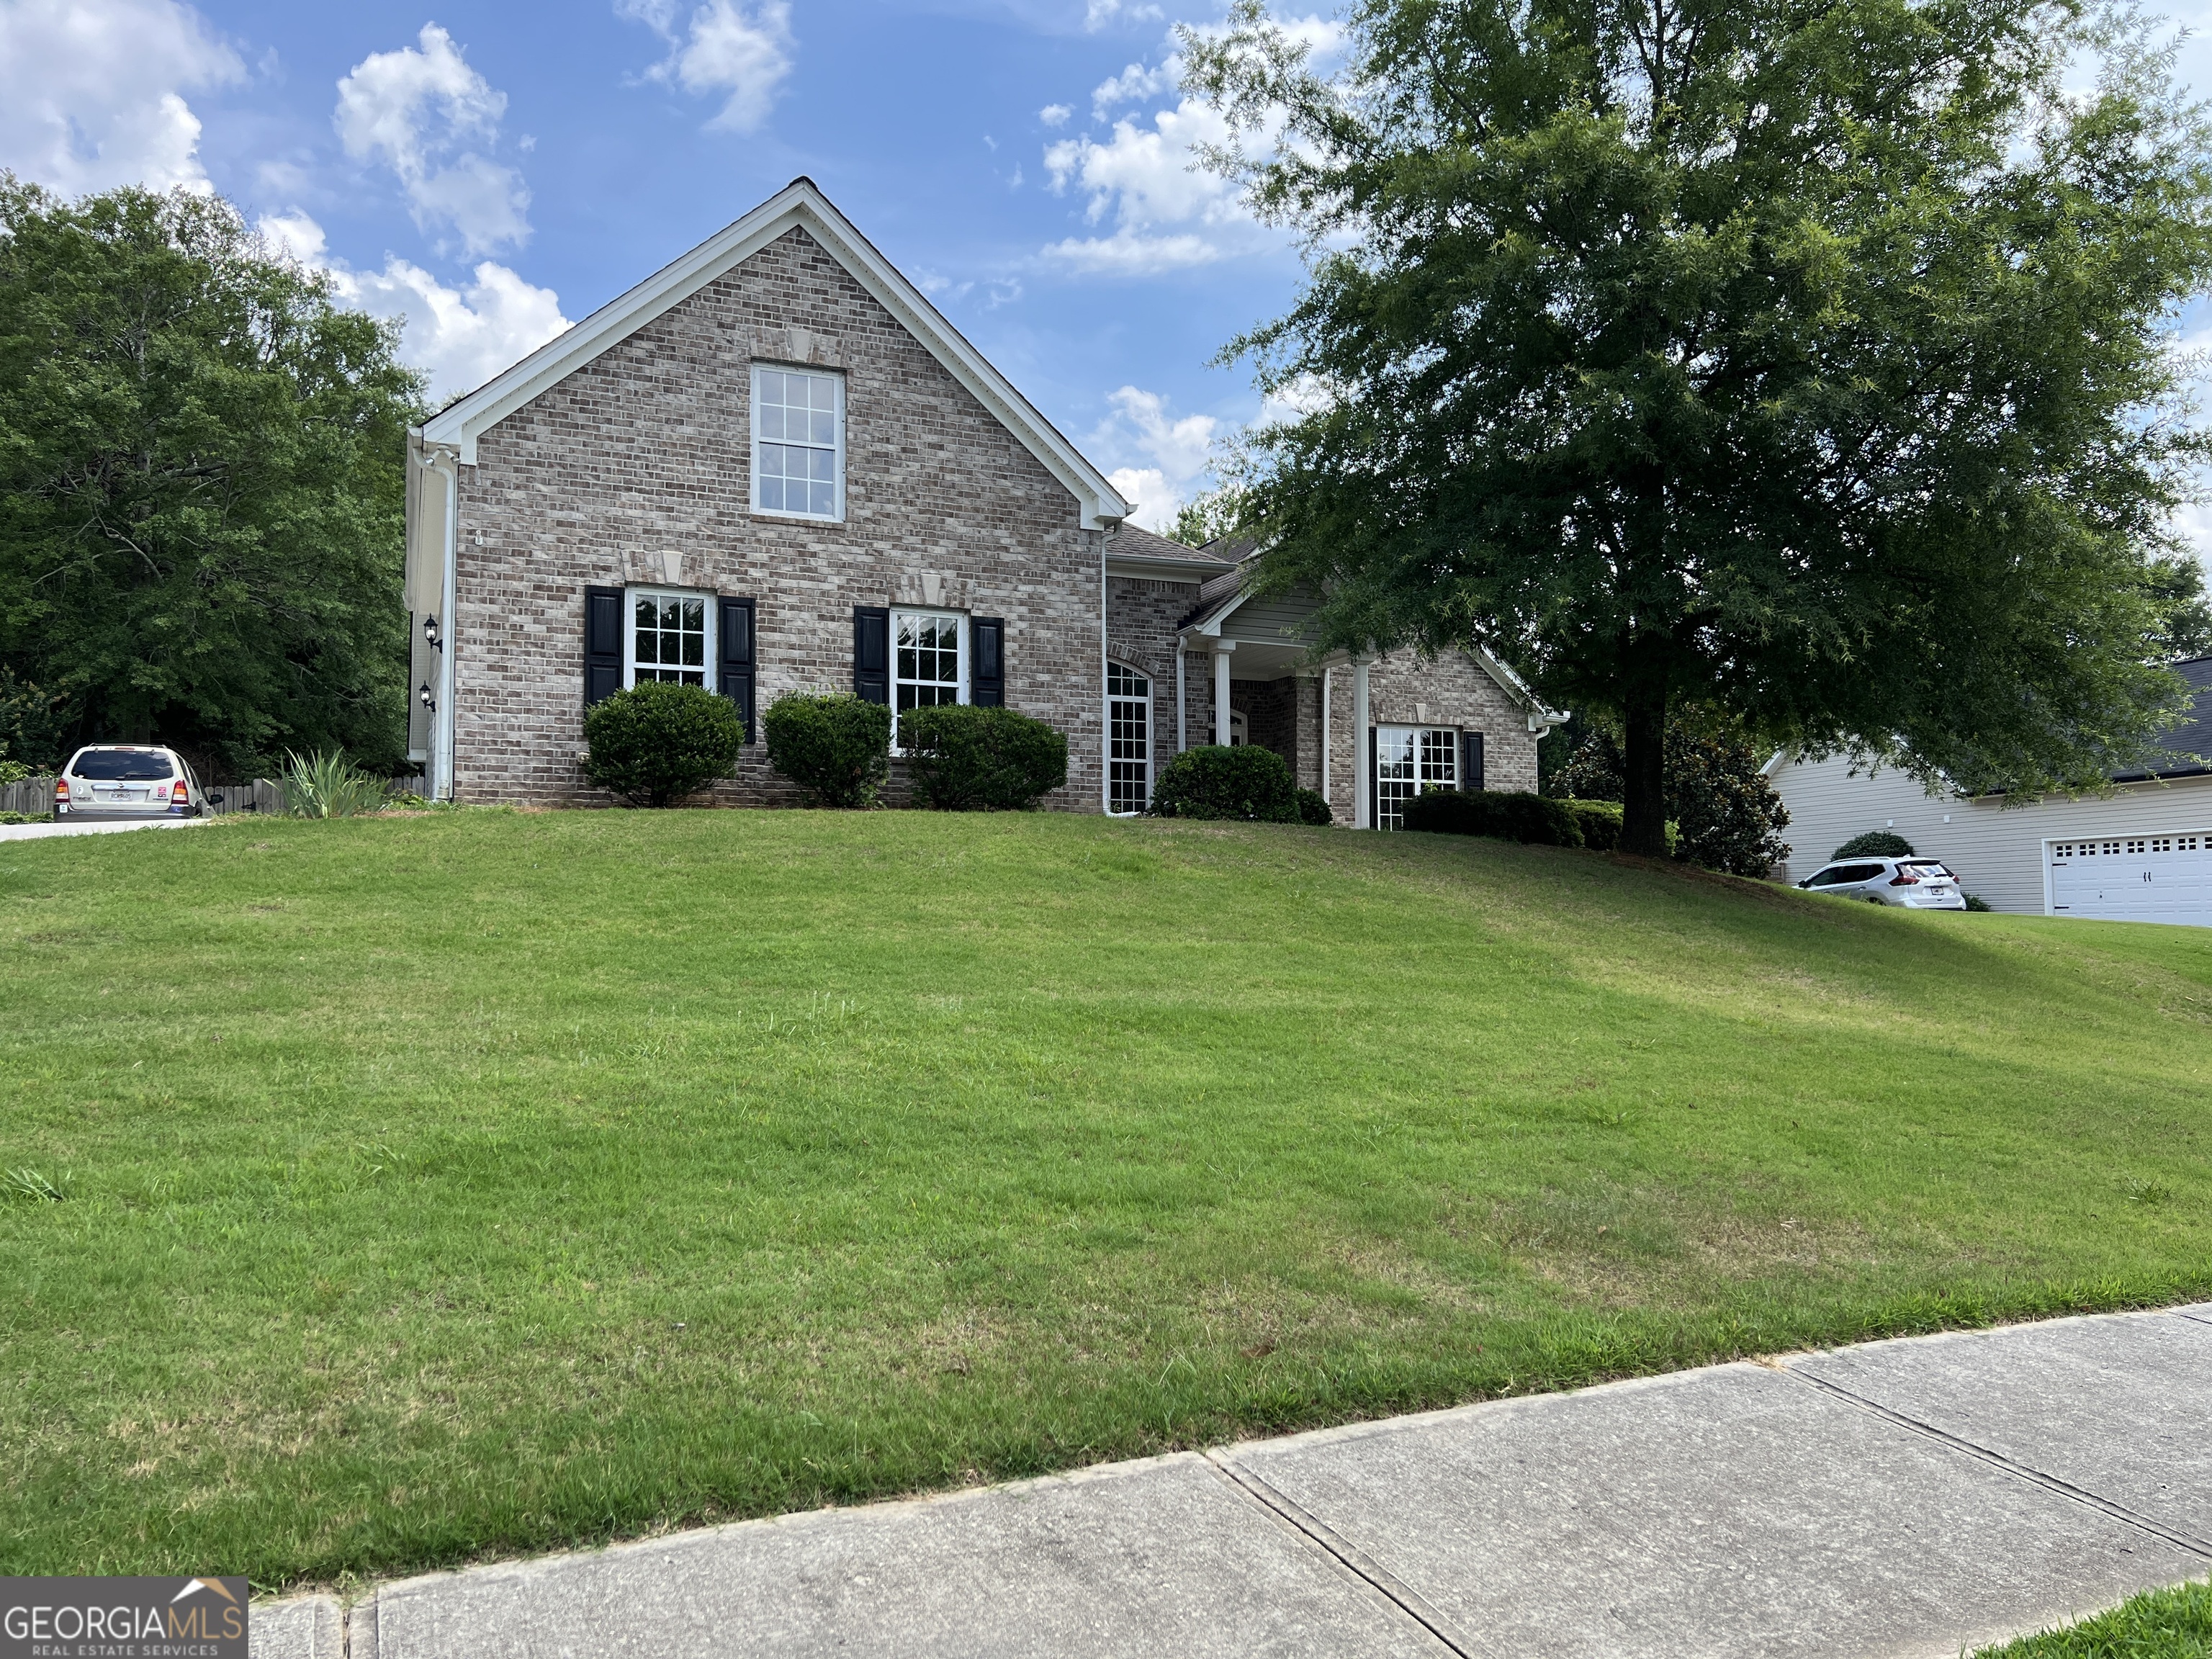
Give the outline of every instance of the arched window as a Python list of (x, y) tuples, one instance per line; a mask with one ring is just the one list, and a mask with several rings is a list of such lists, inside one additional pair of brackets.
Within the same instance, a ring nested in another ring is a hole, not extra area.
[(1150, 719), (1152, 687), (1148, 678), (1120, 663), (1108, 663), (1106, 684), (1109, 746), (1108, 806), (1110, 813), (1124, 815), (1141, 812), (1149, 802), (1151, 775)]

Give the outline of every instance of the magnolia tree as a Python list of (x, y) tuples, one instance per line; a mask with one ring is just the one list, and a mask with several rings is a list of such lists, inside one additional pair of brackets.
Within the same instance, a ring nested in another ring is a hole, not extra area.
[[(1230, 346), (1310, 411), (1254, 433), (1233, 465), (1237, 528), (1262, 544), (1261, 581), (1318, 586), (1325, 644), (1364, 648), (1483, 641), (1516, 665), (1550, 701), (1620, 720), (1627, 849), (1663, 850), (1663, 737), (1671, 705), (1698, 703), (1779, 744), (1878, 754), (1923, 776), (2012, 789), (2095, 785), (2172, 714), (2184, 690), (2158, 660), (2198, 586), (2168, 527), (2206, 446), (2186, 422), (2173, 320), (2212, 268), (2207, 134), (2144, 42), (2069, 3), (1995, 0), (1368, 0), (1353, 12), (1339, 68), (1326, 76), (1255, 0), (1242, 0), (1222, 31), (1184, 33), (1188, 80), (1240, 136), (1209, 159), (1243, 183), (1251, 209), (1304, 238), (1311, 276), (1292, 310)], [(2102, 65), (2094, 89), (2075, 93), (2061, 76), (2081, 62)]]

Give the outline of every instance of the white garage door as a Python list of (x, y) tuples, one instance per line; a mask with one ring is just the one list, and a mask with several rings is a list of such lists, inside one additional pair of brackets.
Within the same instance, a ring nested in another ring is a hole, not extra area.
[(2045, 843), (2052, 912), (2063, 915), (2212, 926), (2212, 832), (2133, 836)]

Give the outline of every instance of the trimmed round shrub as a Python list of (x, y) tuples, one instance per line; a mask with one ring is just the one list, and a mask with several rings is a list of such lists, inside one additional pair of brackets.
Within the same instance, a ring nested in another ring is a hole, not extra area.
[(1621, 836), (1625, 809), (1620, 802), (1570, 799), (1564, 803), (1573, 815), (1581, 831), (1585, 847), (1592, 850), (1610, 852), (1617, 849)]
[(1326, 827), (1334, 824), (1334, 816), (1331, 805), (1317, 790), (1299, 787), (1295, 795), (1299, 821), (1308, 825)]
[(1851, 838), (1838, 847), (1832, 855), (1831, 862), (1849, 859), (1873, 857), (1916, 857), (1915, 848), (1904, 838), (1889, 830), (1864, 832)]
[(1017, 811), (1032, 808), (1041, 796), (1066, 783), (1068, 750), (1066, 737), (1045, 722), (1009, 708), (943, 705), (906, 711), (900, 727), (901, 740), (911, 757), (911, 768), (917, 799), (931, 808), (952, 811)]
[(862, 700), (852, 693), (786, 693), (773, 701), (762, 720), (771, 768), (807, 791), (823, 806), (862, 809), (874, 805), (888, 772), (891, 715), (888, 706)]
[(1534, 844), (1580, 848), (1585, 842), (1576, 815), (1564, 800), (1523, 792), (1431, 790), (1406, 801), (1403, 811), (1404, 827), (1408, 830), (1486, 836)]
[[(1564, 802), (1574, 816), (1583, 837), (1583, 845), (1589, 850), (1612, 852), (1620, 848), (1625, 809), (1620, 802), (1568, 798)], [(1671, 818), (1663, 826), (1669, 855), (1679, 855), (1680, 826)]]
[(1273, 750), (1249, 744), (1234, 746), (1203, 745), (1188, 749), (1172, 757), (1159, 773), (1154, 787), (1152, 811), (1157, 816), (1202, 819), (1293, 823), (1302, 821), (1297, 788), (1287, 764)]
[(590, 749), (584, 769), (590, 782), (618, 794), (633, 805), (663, 808), (732, 773), (744, 738), (744, 720), (731, 700), (697, 685), (649, 682), (611, 695), (586, 711), (585, 734)]

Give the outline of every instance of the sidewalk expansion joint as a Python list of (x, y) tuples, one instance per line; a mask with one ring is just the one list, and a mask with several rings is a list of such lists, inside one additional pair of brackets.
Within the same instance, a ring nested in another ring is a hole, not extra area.
[(1308, 1510), (1257, 1476), (1213, 1449), (1202, 1453), (1208, 1462), (1231, 1484), (1331, 1556), (1421, 1626), (1460, 1659), (1478, 1659), (1477, 1650), (1431, 1603)]
[(1792, 1368), (1784, 1368), (1784, 1374), (1887, 1422), (1935, 1441), (1948, 1448), (2200, 1557), (2212, 1560), (2212, 1543), (2169, 1527), (2120, 1504), (1877, 1402), (1838, 1384)]

